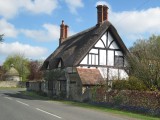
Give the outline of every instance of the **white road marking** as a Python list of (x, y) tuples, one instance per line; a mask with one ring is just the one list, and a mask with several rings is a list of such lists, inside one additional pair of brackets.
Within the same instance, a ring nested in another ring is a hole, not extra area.
[(13, 100), (13, 99), (9, 97), (5, 97), (6, 99)]
[(47, 114), (51, 115), (60, 119), (62, 119), (62, 117), (56, 115), (43, 110), (38, 108), (36, 108), (37, 110)]
[(29, 106), (29, 105), (23, 102), (16, 100), (17, 102), (27, 106)]

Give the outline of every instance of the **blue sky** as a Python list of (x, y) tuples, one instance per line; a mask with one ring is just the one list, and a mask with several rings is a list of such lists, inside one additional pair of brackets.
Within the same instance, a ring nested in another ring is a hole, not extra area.
[(132, 46), (134, 42), (138, 39), (145, 39), (154, 34), (160, 34), (160, 0), (131, 0), (133, 1), (125, 0), (103, 0), (105, 1), (97, 0), (0, 0), (0, 34), (4, 34), (4, 43), (0, 44), (0, 65), (3, 63), (8, 55), (19, 54), (23, 55), (29, 59), (36, 60), (42, 60), (49, 56), (58, 46), (59, 40), (59, 26), (62, 20), (69, 26), (69, 35), (72, 35), (93, 26), (97, 24), (97, 13), (96, 4), (104, 4), (108, 5), (109, 9), (109, 20), (116, 28), (122, 39), (128, 48)]

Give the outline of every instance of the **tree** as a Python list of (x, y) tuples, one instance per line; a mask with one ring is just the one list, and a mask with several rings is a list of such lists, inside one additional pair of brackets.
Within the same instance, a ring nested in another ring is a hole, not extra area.
[(28, 80), (40, 80), (44, 77), (42, 75), (44, 74), (42, 73), (44, 72), (40, 71), (40, 66), (41, 68), (42, 62), (40, 61), (35, 60), (37, 61), (30, 61), (29, 64), (29, 69), (30, 73), (28, 77)]
[(130, 51), (131, 53), (129, 57), (130, 71), (132, 75), (138, 78), (143, 81), (148, 88), (152, 90), (155, 89), (160, 88), (160, 53), (159, 55), (160, 47), (160, 36), (158, 36), (152, 35), (148, 40), (144, 40), (144, 39), (136, 41), (133, 46), (133, 47), (130, 48)]
[(6, 71), (4, 70), (2, 66), (0, 66), (0, 80), (4, 80), (3, 77)]
[(27, 80), (27, 76), (29, 75), (29, 70), (28, 66), (29, 64), (29, 60), (22, 55), (18, 54), (14, 55), (8, 56), (3, 65), (3, 67), (5, 70), (9, 70), (11, 64), (13, 64), (15, 68), (19, 72), (20, 76), (24, 82), (25, 81)]
[(2, 35), (4, 34), (0, 35), (0, 42), (3, 42), (3, 36), (5, 35)]

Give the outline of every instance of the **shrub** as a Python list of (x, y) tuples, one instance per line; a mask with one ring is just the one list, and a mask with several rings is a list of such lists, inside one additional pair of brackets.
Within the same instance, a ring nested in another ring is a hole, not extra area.
[(128, 81), (124, 80), (116, 80), (114, 81), (113, 81), (112, 85), (112, 89), (117, 90), (125, 90), (129, 87), (127, 87), (128, 85)]
[(112, 85), (112, 89), (117, 90), (139, 90), (137, 91), (147, 90), (147, 88), (143, 82), (144, 81), (142, 81), (135, 77), (131, 76), (128, 80), (118, 80), (114, 81)]
[(128, 81), (128, 90), (135, 90), (142, 91), (147, 90), (147, 88), (143, 82), (144, 81), (142, 81), (137, 78), (133, 76), (131, 76)]
[(102, 101), (100, 102), (104, 101), (104, 97), (106, 94), (106, 90), (104, 86), (96, 86), (91, 89), (92, 93), (92, 100), (95, 101)]
[(121, 95), (119, 94), (113, 97), (113, 103), (116, 105), (121, 105), (123, 103), (124, 97)]

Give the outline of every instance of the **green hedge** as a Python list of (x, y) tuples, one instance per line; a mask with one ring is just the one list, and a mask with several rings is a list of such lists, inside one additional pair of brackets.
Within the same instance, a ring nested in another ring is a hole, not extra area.
[(135, 90), (142, 91), (147, 90), (147, 88), (143, 82), (143, 81), (140, 80), (135, 77), (131, 76), (133, 77), (131, 77), (127, 80), (117, 80), (113, 81), (112, 88), (114, 90)]

